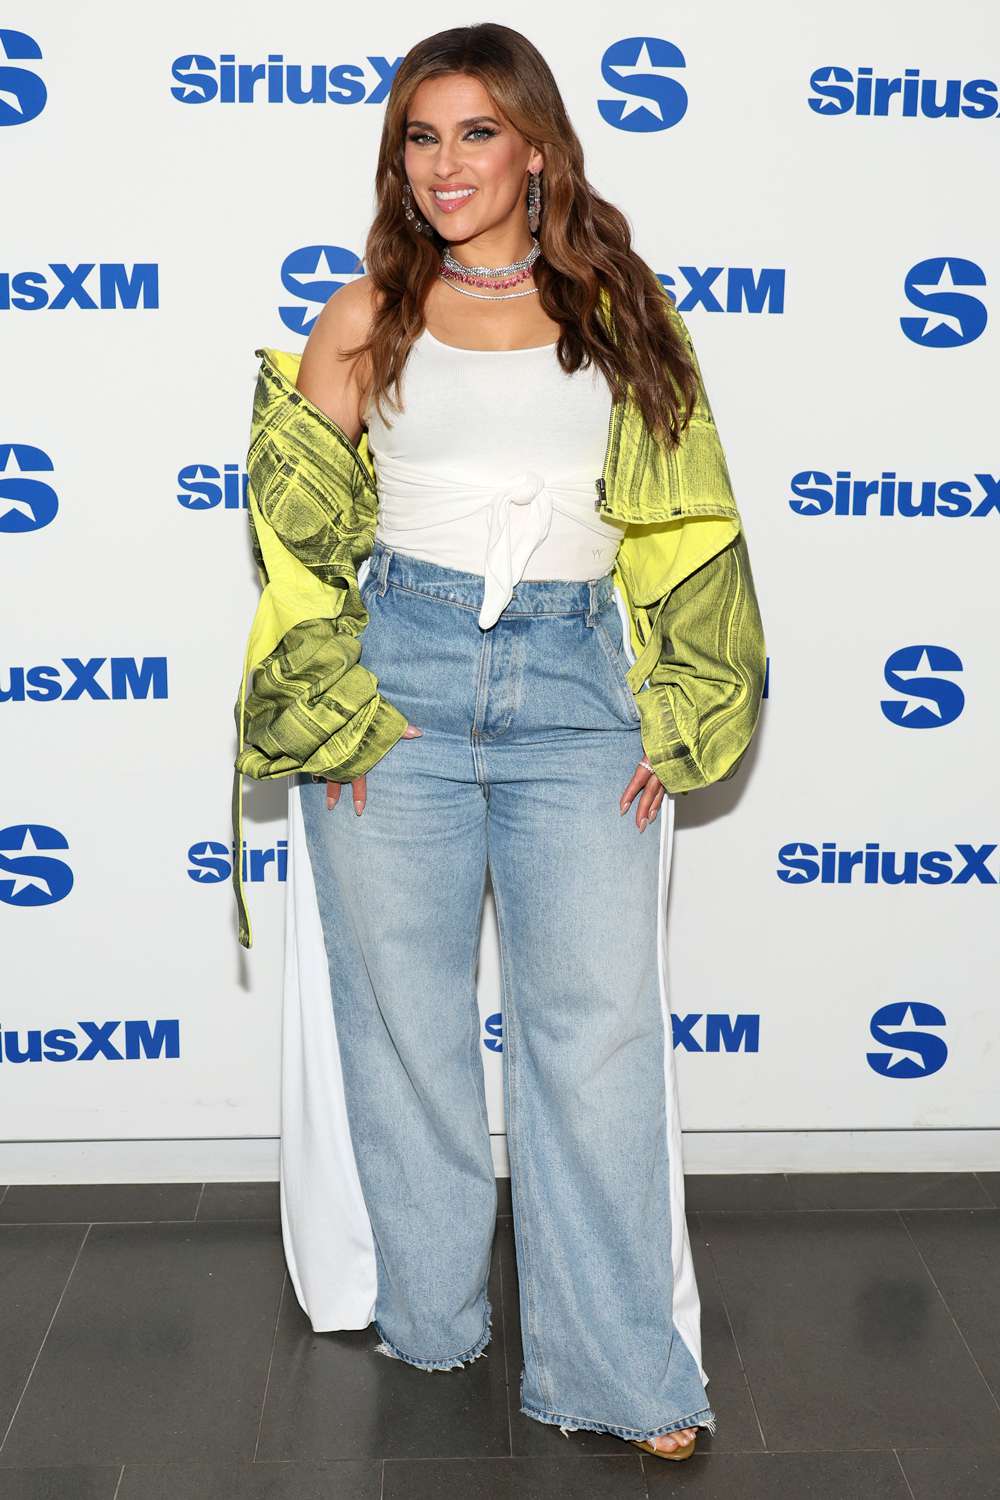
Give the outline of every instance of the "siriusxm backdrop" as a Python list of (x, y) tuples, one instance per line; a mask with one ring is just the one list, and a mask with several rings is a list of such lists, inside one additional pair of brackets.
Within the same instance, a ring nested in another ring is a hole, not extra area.
[[(465, 20), (495, 18), (527, 32), (550, 60), (585, 148), (589, 180), (629, 214), (637, 249), (670, 287), (695, 339), (747, 530), (770, 654), (758, 737), (733, 783), (678, 800), (669, 897), (669, 983), (688, 1169), (998, 1164), (1000, 1059), (997, 571), (1000, 506), (996, 402), (1000, 332), (992, 315), (1000, 273), (996, 186), (1000, 20), (985, 0), (804, 7), (792, 0), (619, 6), (511, 4), (475, 17), (446, 5), (353, 7), (176, 1), (135, 18), (133, 6), (31, 0), (0, 15), (0, 150), (2, 157), (0, 564), (2, 571), (0, 854), (0, 1178), (276, 1175), (288, 783), (246, 784), (247, 878), (256, 942), (246, 954), (235, 939), (229, 819), (234, 704), (257, 585), (249, 550), (244, 468), (258, 346), (300, 350), (323, 303), (350, 278), (373, 210), (373, 175), (385, 97), (401, 57), (418, 37)], [(482, 1042), (499, 1170), (504, 1171), (498, 945), (488, 899), (481, 962)]]

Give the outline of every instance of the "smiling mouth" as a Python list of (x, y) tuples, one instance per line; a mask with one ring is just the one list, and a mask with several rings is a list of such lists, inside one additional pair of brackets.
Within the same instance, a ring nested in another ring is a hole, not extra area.
[(477, 192), (475, 188), (469, 189), (445, 190), (431, 190), (431, 195), (436, 205), (447, 211), (453, 211), (469, 200)]

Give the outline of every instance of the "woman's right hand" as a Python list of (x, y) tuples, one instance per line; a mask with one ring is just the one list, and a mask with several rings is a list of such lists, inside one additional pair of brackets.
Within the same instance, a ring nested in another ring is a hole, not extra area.
[[(366, 775), (364, 774), (351, 781), (352, 791), (352, 798), (356, 814), (360, 816), (363, 812), (366, 804)], [(339, 800), (342, 785), (347, 784), (327, 780), (327, 792), (326, 805), (328, 810), (333, 808)], [(402, 737), (411, 738), (422, 735), (422, 730), (408, 723)]]

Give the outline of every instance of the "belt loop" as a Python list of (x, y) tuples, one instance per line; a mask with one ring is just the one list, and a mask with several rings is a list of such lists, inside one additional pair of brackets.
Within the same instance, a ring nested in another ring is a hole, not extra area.
[(382, 556), (380, 560), (378, 589), (380, 596), (384, 596), (387, 588), (387, 577), (389, 565), (392, 555), (392, 549), (383, 545), (383, 549)]
[(588, 580), (589, 602), (588, 611), (586, 621), (587, 627), (593, 627), (599, 612), (598, 603), (598, 580)]

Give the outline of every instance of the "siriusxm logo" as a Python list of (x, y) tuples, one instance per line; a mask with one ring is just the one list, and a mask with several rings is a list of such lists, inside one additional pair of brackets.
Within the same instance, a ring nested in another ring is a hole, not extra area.
[(973, 883), (992, 886), (998, 884), (998, 876), (986, 863), (999, 847), (991, 843), (978, 846), (957, 842), (953, 850), (901, 851), (882, 849), (876, 841), (867, 842), (863, 849), (841, 849), (831, 840), (818, 845), (806, 842), (787, 842), (778, 852), (779, 867), (776, 872), (779, 880), (789, 884), (806, 884), (818, 881), (823, 884), (868, 885), (961, 885)]
[(25, 124), (37, 118), (44, 109), (47, 99), (47, 91), (44, 83), (35, 70), (13, 66), (17, 62), (42, 60), (42, 54), (38, 43), (26, 33), (0, 27), (0, 127)]
[[(248, 508), (248, 476), (238, 463), (226, 463), (220, 468), (205, 464), (190, 464), (181, 469), (177, 477), (178, 493), (175, 498), (184, 509), (200, 511), (217, 508), (240, 510)], [(0, 526), (2, 526), (2, 503), (0, 503)]]
[[(165, 656), (138, 658), (128, 656), (108, 658), (64, 658), (61, 666), (45, 665), (9, 668), (6, 677), (0, 671), (0, 703), (32, 701), (38, 702), (75, 701), (84, 698), (99, 701), (166, 699), (168, 695), (167, 660)], [(104, 675), (107, 686), (98, 681), (98, 674), (104, 666), (108, 668)]]
[(601, 72), (604, 82), (621, 97), (597, 99), (598, 110), (607, 124), (624, 131), (642, 133), (665, 130), (677, 124), (686, 112), (688, 103), (687, 91), (674, 72), (686, 66), (685, 58), (676, 44), (657, 37), (641, 36), (621, 39), (610, 45), (601, 57)]
[(898, 1002), (885, 1005), (875, 1012), (870, 1023), (871, 1036), (890, 1050), (867, 1052), (866, 1059), (874, 1072), (889, 1079), (909, 1079), (927, 1077), (941, 1070), (948, 1056), (947, 1045), (942, 1037), (925, 1029), (942, 1027), (946, 1024), (944, 1015), (936, 1006), (920, 1002)]
[(838, 116), (849, 114), (872, 118), (901, 117), (989, 119), (998, 114), (997, 82), (982, 78), (967, 80), (922, 78), (918, 68), (905, 68), (900, 76), (888, 77), (876, 76), (872, 67), (860, 67), (855, 70), (838, 66), (826, 66), (815, 69), (810, 78), (811, 93), (807, 101), (810, 109), (819, 115)]
[(383, 104), (403, 57), (391, 61), (382, 56), (367, 56), (363, 63), (349, 62), (336, 65), (288, 63), (280, 53), (269, 54), (265, 62), (238, 62), (234, 53), (222, 53), (217, 58), (201, 54), (183, 54), (173, 61), (171, 72), (178, 85), (170, 89), (173, 98), (184, 105), (198, 105), (210, 103), (247, 105), (260, 104)]
[(807, 517), (815, 516), (905, 518), (942, 516), (951, 518), (981, 517), (1000, 513), (1000, 477), (987, 473), (977, 473), (970, 479), (902, 479), (893, 471), (883, 471), (878, 478), (857, 477), (846, 469), (831, 473), (820, 470), (799, 471), (791, 480), (789, 507), (795, 514)]
[(295, 333), (308, 335), (319, 312), (332, 295), (348, 282), (363, 274), (364, 267), (357, 254), (341, 246), (312, 245), (299, 248), (289, 253), (282, 263), (280, 274), (283, 290), (302, 300), (294, 304), (279, 306), (279, 314), (285, 327)]
[[(671, 1015), (674, 1048), (681, 1046), (685, 1051), (710, 1053), (759, 1052), (759, 1014), (743, 1013), (734, 1017), (724, 1013), (693, 1013), (685, 1016)], [(695, 1024), (704, 1021), (701, 1042), (692, 1034)]]
[(957, 654), (948, 648), (934, 645), (912, 645), (900, 648), (888, 657), (884, 671), (885, 682), (904, 696), (898, 698), (881, 700), (880, 706), (884, 715), (892, 724), (911, 729), (937, 728), (952, 723), (960, 716), (965, 704), (965, 696), (960, 686), (940, 674), (961, 672), (964, 666)]
[(53, 473), (53, 462), (44, 451), (31, 445), (0, 443), (0, 533), (18, 533), (38, 530), (51, 523), (58, 510), (58, 495), (50, 483), (31, 477), (37, 473)]
[[(215, 884), (231, 879), (235, 854), (235, 845), (208, 840), (191, 845), (187, 853), (189, 878), (198, 883)], [(287, 839), (279, 839), (273, 847), (250, 848), (246, 840), (243, 841), (242, 865), (242, 879), (244, 883), (261, 883), (268, 879), (273, 866), (276, 881), (283, 882), (287, 879)]]
[[(723, 1013), (693, 1013), (685, 1016), (671, 1015), (673, 1048), (681, 1047), (688, 1052), (707, 1053), (759, 1052), (759, 1028), (760, 1018), (758, 1014), (741, 1014), (734, 1017)], [(489, 1051), (502, 1052), (502, 1012), (490, 1014), (485, 1023), (484, 1045)], [(698, 1022), (703, 1022), (701, 1042), (693, 1033)]]
[[(73, 306), (89, 310), (144, 309), (158, 309), (158, 266), (153, 263), (112, 263), (84, 263), (71, 267), (65, 263), (50, 263), (49, 268), (58, 285), (53, 284), (45, 271), (0, 272), (0, 310), (34, 311), (45, 308), (51, 311), (61, 311)], [(83, 284), (89, 279), (91, 291)], [(90, 274), (96, 271), (96, 281)]]
[(484, 1045), (487, 1050), (498, 1053), (503, 1052), (502, 1027), (502, 1012), (496, 1012), (487, 1017), (485, 1023), (485, 1030)]
[(0, 1063), (87, 1062), (103, 1059), (114, 1062), (140, 1060), (175, 1059), (180, 1056), (178, 1019), (139, 1020), (79, 1021), (75, 1026), (59, 1027), (46, 1030), (30, 1029), (24, 1031), (0, 1028)]
[(67, 839), (56, 828), (39, 824), (24, 824), (0, 829), (0, 901), (10, 905), (35, 907), (56, 903), (68, 895), (74, 884), (73, 872), (66, 861), (54, 857), (46, 851), (68, 849)]
[[(692, 266), (681, 266), (677, 268), (686, 283), (686, 289), (678, 290), (678, 280), (667, 274), (658, 272), (658, 278), (670, 293), (678, 311), (684, 314), (697, 307), (712, 312), (784, 313), (785, 271), (778, 268), (754, 270), (748, 267), (711, 267), (704, 271)], [(718, 295), (713, 286), (720, 277), (724, 278)]]
[(930, 257), (915, 264), (906, 274), (904, 288), (908, 301), (923, 311), (925, 316), (900, 317), (900, 327), (911, 342), (926, 348), (941, 349), (958, 347), (972, 342), (982, 334), (987, 324), (987, 307), (981, 298), (962, 291), (962, 287), (981, 287), (986, 285), (986, 275), (977, 263), (960, 257)]

